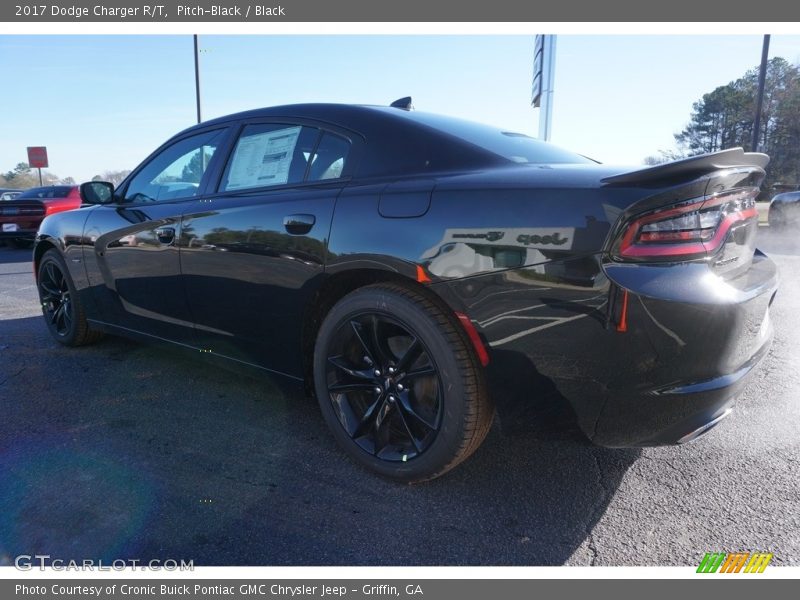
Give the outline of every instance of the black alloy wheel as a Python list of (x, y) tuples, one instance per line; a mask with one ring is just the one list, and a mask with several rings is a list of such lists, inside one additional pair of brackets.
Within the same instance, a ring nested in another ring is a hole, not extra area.
[(483, 370), (465, 333), (448, 309), (423, 293), (395, 284), (377, 284), (358, 289), (341, 299), (328, 313), (319, 329), (314, 356), (314, 384), (322, 414), (340, 445), (358, 463), (386, 477), (410, 483), (432, 479), (453, 468), (476, 450), (489, 430), (494, 412), (486, 390)]
[(102, 333), (91, 330), (86, 319), (83, 307), (63, 258), (57, 250), (51, 249), (44, 253), (38, 265), (37, 278), (37, 286), (44, 319), (50, 333), (59, 343), (70, 346), (78, 346), (91, 343), (102, 337)]
[(442, 399), (441, 380), (435, 364), (420, 339), (392, 317), (383, 314), (367, 312), (355, 315), (340, 325), (334, 336), (334, 342), (328, 352), (327, 385), (330, 399), (340, 423), (357, 445), (370, 454), (387, 461), (406, 461), (424, 452), (430, 445), (441, 427)]
[(57, 336), (66, 337), (71, 332), (74, 319), (74, 308), (70, 299), (70, 291), (66, 277), (61, 268), (56, 261), (49, 260), (42, 265), (39, 275), (39, 291), (44, 315), (49, 327)]

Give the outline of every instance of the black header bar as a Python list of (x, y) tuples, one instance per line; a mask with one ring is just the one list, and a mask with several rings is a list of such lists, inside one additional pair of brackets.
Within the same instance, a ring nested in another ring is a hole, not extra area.
[(222, 0), (218, 2), (190, 0), (153, 0), (149, 3), (131, 1), (63, 0), (44, 2), (12, 2), (0, 4), (0, 22), (310, 22), (624, 22), (785, 22), (800, 21), (800, 3), (783, 0), (761, 0), (756, 3), (737, 0), (671, 0), (667, 2), (645, 2), (638, 0), (553, 0), (547, 1), (491, 0), (279, 0), (258, 2), (246, 0)]
[(721, 577), (717, 574), (718, 579), (711, 583), (715, 575), (699, 575), (690, 579), (654, 580), (569, 579), (495, 580), (444, 580), (426, 579), (350, 580), (228, 579), (106, 579), (33, 579), (0, 581), (2, 598), (20, 600), (216, 600), (448, 600), (485, 600), (489, 598), (522, 599), (537, 599), (557, 596), (588, 597), (611, 595), (632, 598), (646, 597), (650, 600), (670, 600), (714, 593), (729, 598), (751, 598), (755, 595), (789, 597), (792, 589), (796, 589), (796, 581), (772, 578), (757, 580), (735, 575)]

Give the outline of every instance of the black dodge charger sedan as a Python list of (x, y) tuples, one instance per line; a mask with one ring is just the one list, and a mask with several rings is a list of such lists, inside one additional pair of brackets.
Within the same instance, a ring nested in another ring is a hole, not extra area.
[(596, 444), (614, 447), (683, 443), (703, 434), (729, 413), (735, 396), (769, 346), (772, 335), (768, 309), (777, 287), (776, 265), (755, 247), (757, 216), (754, 201), (769, 157), (735, 149), (643, 169), (615, 169), (517, 133), (411, 109), (407, 98), (388, 107), (312, 104), (266, 108), (215, 119), (183, 131), (162, 145), (118, 186), (94, 181), (81, 186), (84, 208), (45, 218), (33, 253), (44, 318), (54, 338), (68, 347), (91, 343), (105, 332), (176, 344), (231, 365), (245, 365), (312, 390), (336, 439), (354, 460), (384, 476), (411, 483), (437, 477), (457, 465), (477, 449), (492, 424), (495, 404), (511, 399), (534, 406), (543, 388), (567, 398), (584, 433)]

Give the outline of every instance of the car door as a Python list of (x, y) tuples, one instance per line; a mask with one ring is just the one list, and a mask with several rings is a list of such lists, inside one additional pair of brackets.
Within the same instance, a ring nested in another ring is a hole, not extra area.
[(138, 332), (173, 341), (194, 344), (194, 329), (188, 311), (185, 292), (180, 277), (179, 247), (181, 236), (181, 216), (188, 207), (198, 202), (212, 168), (219, 159), (217, 151), (226, 140), (228, 128), (218, 127), (180, 138), (165, 145), (141, 165), (118, 190), (113, 203), (96, 207), (91, 211), (84, 229), (84, 238), (92, 245), (83, 252), (93, 296), (105, 321)]
[(324, 130), (318, 126), (270, 121), (244, 123), (220, 177), (216, 193), (209, 194), (183, 220), (181, 260), (189, 307), (203, 348), (213, 353), (260, 366), (291, 376), (301, 376), (300, 361), (303, 312), (324, 270), (327, 243), (335, 202), (352, 168), (351, 140), (343, 134)]

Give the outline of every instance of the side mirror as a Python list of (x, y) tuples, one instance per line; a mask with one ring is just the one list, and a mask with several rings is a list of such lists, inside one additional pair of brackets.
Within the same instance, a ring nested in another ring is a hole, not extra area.
[(91, 181), (80, 184), (80, 196), (83, 203), (96, 205), (97, 204), (106, 204), (113, 201), (115, 188), (112, 183), (103, 181)]

